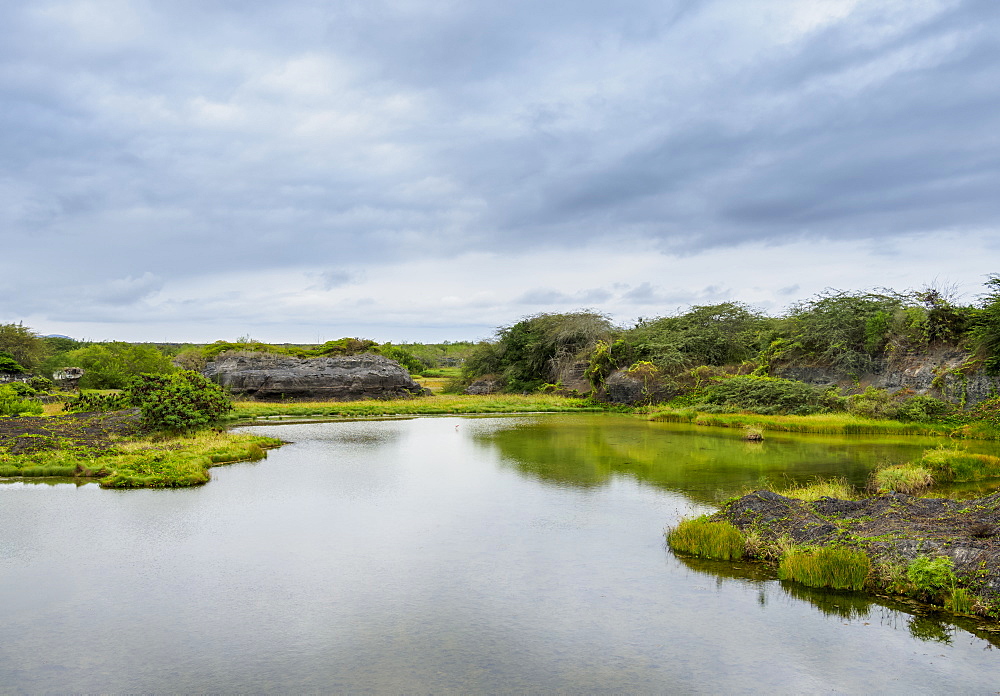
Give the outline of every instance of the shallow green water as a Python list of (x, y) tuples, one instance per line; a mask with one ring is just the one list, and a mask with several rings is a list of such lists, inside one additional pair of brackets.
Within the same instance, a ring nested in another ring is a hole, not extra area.
[(1000, 681), (1000, 658), (984, 632), (857, 595), (818, 592), (780, 583), (756, 566), (680, 561), (663, 547), (663, 527), (763, 478), (798, 481), (835, 474), (862, 483), (876, 460), (910, 458), (933, 441), (876, 442), (865, 438), (772, 436), (760, 446), (741, 442), (738, 434), (603, 415), (560, 416), (445, 418), (268, 426), (257, 431), (295, 441), (261, 462), (216, 468), (207, 487), (174, 491), (105, 491), (92, 486), (15, 484), (0, 487), (0, 693), (84, 692), (355, 693), (571, 692), (686, 693), (963, 693), (995, 691)]

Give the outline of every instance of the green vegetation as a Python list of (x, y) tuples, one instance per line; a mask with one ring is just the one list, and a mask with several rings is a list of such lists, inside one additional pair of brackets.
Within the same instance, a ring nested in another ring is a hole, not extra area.
[(917, 423), (886, 420), (873, 420), (844, 413), (827, 413), (802, 416), (782, 415), (763, 415), (751, 413), (716, 414), (700, 412), (693, 409), (669, 408), (655, 411), (647, 417), (652, 421), (670, 422), (741, 429), (749, 426), (768, 431), (845, 435), (950, 435), (982, 439), (1000, 439), (1000, 429), (984, 426), (973, 430), (944, 423)]
[(775, 490), (775, 492), (786, 497), (807, 501), (815, 501), (827, 497), (844, 500), (856, 499), (857, 493), (853, 488), (844, 478), (832, 478), (828, 479), (817, 479), (804, 486), (793, 486), (788, 488)]
[(8, 324), (0, 324), (0, 351), (10, 357), (14, 362), (28, 371), (32, 371), (41, 363), (48, 351), (45, 343), (35, 332), (21, 324), (6, 323)]
[(42, 413), (43, 408), (40, 402), (28, 399), (22, 399), (18, 389), (13, 385), (7, 384), (0, 384), (0, 416), (38, 415)]
[(696, 518), (682, 519), (676, 526), (667, 532), (667, 542), (674, 551), (699, 557), (723, 560), (739, 560), (745, 555), (746, 540), (742, 532), (730, 523), (722, 521), (712, 521), (707, 515)]
[(141, 374), (168, 374), (178, 371), (169, 358), (153, 346), (145, 344), (133, 344), (116, 341), (104, 344), (94, 344), (72, 350), (62, 354), (45, 363), (52, 371), (66, 367), (82, 367), (86, 372), (80, 382), (80, 388), (97, 389), (123, 389), (131, 379)]
[(940, 446), (926, 452), (919, 462), (919, 465), (930, 471), (931, 475), (936, 479), (943, 481), (968, 482), (1000, 477), (1000, 457), (990, 455), (973, 453), (956, 446)]
[(703, 412), (726, 413), (741, 411), (752, 411), (763, 415), (780, 414), (805, 415), (829, 411), (839, 405), (839, 397), (835, 394), (798, 381), (769, 377), (749, 375), (736, 375), (716, 382), (706, 389), (702, 400), (695, 408)]
[(185, 437), (166, 439), (159, 435), (117, 441), (107, 448), (97, 449), (68, 446), (25, 454), (12, 454), (0, 447), (0, 477), (62, 477), (97, 478), (101, 486), (107, 488), (167, 488), (200, 485), (209, 481), (208, 469), (216, 465), (241, 461), (256, 461), (266, 457), (265, 448), (277, 447), (281, 442), (273, 438), (251, 435), (204, 431)]
[(484, 396), (435, 395), (416, 399), (376, 400), (363, 400), (348, 402), (294, 402), (284, 403), (236, 402), (232, 417), (237, 420), (270, 417), (329, 418), (358, 417), (374, 417), (400, 415), (423, 415), (552, 412), (592, 412), (608, 410), (608, 406), (584, 398), (569, 398), (548, 394), (499, 394)]
[(477, 349), (466, 361), (463, 372), (464, 383), (468, 383), (477, 378), (490, 376), (498, 380), (507, 392), (537, 391), (546, 384), (558, 382), (561, 369), (579, 360), (583, 360), (600, 343), (610, 340), (613, 327), (606, 316), (589, 312), (579, 312), (568, 314), (538, 314), (498, 330), (495, 343), (481, 343)]
[(905, 464), (881, 467), (874, 472), (872, 478), (872, 486), (878, 493), (896, 492), (911, 495), (915, 495), (933, 486), (935, 481), (931, 472), (924, 467), (910, 463)]
[(844, 590), (863, 590), (871, 570), (871, 564), (867, 555), (856, 549), (837, 547), (798, 547), (783, 557), (780, 562), (778, 571), (780, 579), (797, 581), (812, 587), (827, 587)]

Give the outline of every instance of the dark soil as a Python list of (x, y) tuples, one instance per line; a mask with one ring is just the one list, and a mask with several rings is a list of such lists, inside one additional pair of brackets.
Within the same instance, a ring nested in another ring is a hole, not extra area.
[(110, 448), (115, 441), (141, 432), (138, 409), (105, 413), (77, 413), (47, 417), (22, 416), (0, 418), (0, 447), (6, 448), (11, 454), (23, 454), (66, 447), (84, 447), (98, 451)]
[(786, 535), (796, 542), (823, 546), (835, 543), (855, 546), (865, 551), (874, 563), (887, 562), (907, 564), (919, 555), (950, 557), (954, 563), (955, 574), (963, 584), (995, 605), (1000, 603), (1000, 493), (977, 499), (965, 500), (918, 498), (896, 493), (859, 500), (842, 500), (827, 498), (809, 502), (784, 497), (770, 491), (761, 490), (747, 495), (728, 504), (718, 515), (745, 531), (753, 527), (770, 540)]

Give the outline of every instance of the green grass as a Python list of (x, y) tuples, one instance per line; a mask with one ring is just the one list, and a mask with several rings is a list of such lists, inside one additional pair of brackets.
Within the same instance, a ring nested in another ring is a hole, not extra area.
[(696, 518), (682, 519), (677, 526), (667, 531), (667, 543), (676, 552), (705, 558), (725, 560), (739, 560), (745, 555), (746, 541), (742, 532), (728, 521), (712, 521), (706, 516)]
[(282, 442), (274, 438), (253, 435), (203, 431), (193, 435), (170, 438), (139, 438), (115, 443), (110, 450), (97, 452), (81, 448), (57, 449), (16, 456), (0, 448), (0, 477), (67, 477), (98, 478), (100, 486), (107, 488), (158, 488), (183, 487), (204, 484), (209, 480), (209, 467), (239, 461), (257, 461), (266, 457), (265, 448), (279, 446)]
[(842, 478), (832, 478), (830, 479), (818, 479), (805, 486), (796, 486), (773, 491), (780, 495), (805, 501), (815, 501), (823, 497), (827, 497), (845, 500), (857, 499), (858, 495), (856, 490)]
[(957, 427), (942, 423), (923, 423), (868, 419), (847, 413), (829, 413), (800, 416), (786, 415), (767, 415), (743, 413), (711, 414), (685, 409), (657, 410), (649, 416), (649, 420), (743, 429), (750, 427), (765, 431), (847, 435), (903, 435), (952, 436), (973, 439), (1000, 439), (1000, 431), (986, 422)]
[(959, 447), (943, 445), (926, 451), (918, 463), (922, 467), (930, 471), (934, 478), (945, 481), (968, 482), (1000, 477), (1000, 457), (984, 454), (971, 453)]
[(781, 560), (778, 572), (780, 579), (797, 581), (812, 587), (826, 587), (845, 590), (862, 590), (871, 571), (871, 562), (864, 553), (855, 549), (832, 547), (800, 547), (786, 554)]
[(343, 417), (372, 417), (402, 415), (483, 414), (494, 413), (555, 412), (597, 412), (608, 410), (605, 406), (584, 398), (570, 398), (545, 394), (518, 395), (514, 394), (476, 395), (436, 395), (407, 399), (385, 400), (368, 400), (345, 402), (236, 402), (233, 417), (240, 420), (274, 416), (338, 418)]
[(931, 487), (934, 483), (934, 478), (931, 471), (921, 466), (910, 463), (881, 468), (875, 471), (872, 477), (872, 487), (879, 493), (895, 492), (914, 495)]

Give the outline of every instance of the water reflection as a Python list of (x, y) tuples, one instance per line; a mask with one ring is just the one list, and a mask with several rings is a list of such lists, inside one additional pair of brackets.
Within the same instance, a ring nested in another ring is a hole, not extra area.
[(916, 602), (879, 596), (858, 592), (840, 591), (809, 587), (795, 582), (779, 581), (774, 569), (763, 564), (746, 562), (727, 562), (673, 555), (683, 566), (697, 573), (715, 577), (718, 586), (729, 580), (755, 586), (758, 591), (758, 604), (764, 608), (773, 600), (772, 592), (780, 592), (781, 596), (806, 602), (825, 616), (849, 622), (873, 622), (898, 628), (905, 625), (910, 635), (920, 641), (951, 645), (955, 636), (964, 632), (986, 641), (989, 647), (1000, 647), (1000, 638), (994, 624), (965, 617), (957, 617), (937, 611), (932, 607)]
[(737, 430), (650, 422), (630, 417), (599, 416), (555, 416), (519, 421), (515, 427), (493, 429), (474, 435), (477, 445), (500, 453), (507, 464), (542, 482), (586, 488), (605, 486), (617, 475), (628, 476), (659, 488), (680, 491), (699, 502), (711, 504), (765, 481), (782, 485), (800, 484), (816, 477), (840, 476), (857, 486), (864, 486), (876, 464), (908, 462), (941, 441), (935, 438), (882, 439), (864, 436), (836, 436), (769, 433), (765, 442), (745, 442)]

